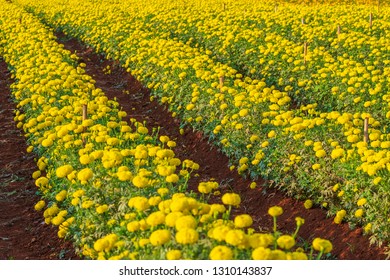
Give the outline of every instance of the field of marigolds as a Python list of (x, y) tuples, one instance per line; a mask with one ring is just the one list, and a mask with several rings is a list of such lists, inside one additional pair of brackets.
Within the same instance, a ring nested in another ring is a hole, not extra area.
[[(388, 245), (390, 238), (390, 9), (384, 1), (306, 1), (202, 0), (177, 1), (59, 0), (0, 0), (0, 60), (5, 63), (10, 75), (9, 95), (13, 103), (13, 123), (23, 136), (27, 146), (26, 152), (35, 159), (35, 171), (30, 173), (38, 199), (30, 210), (38, 212), (42, 223), (56, 229), (56, 236), (71, 243), (77, 256), (84, 259), (202, 259), (222, 260), (227, 259), (326, 259), (343, 258), (334, 249), (342, 243), (349, 244), (341, 251), (367, 251)], [(93, 53), (105, 65), (106, 87), (90, 69), (90, 60), (84, 56)], [(356, 230), (368, 243), (350, 244), (336, 231), (325, 237), (321, 233), (332, 233), (333, 229)], [(244, 192), (227, 178), (219, 178), (212, 173), (218, 164), (246, 184)], [(125, 80), (106, 85), (114, 78), (113, 72), (120, 70), (138, 84), (138, 92), (125, 89)], [(249, 199), (256, 193), (272, 199), (278, 192), (295, 203), (270, 203)], [(324, 230), (317, 232), (310, 220), (299, 213), (323, 213)], [(144, 114), (158, 105), (166, 111), (151, 118)], [(193, 143), (198, 139), (207, 150), (198, 157)], [(256, 216), (256, 203), (267, 205), (264, 216)], [(166, 120), (168, 115), (174, 121), (161, 128), (157, 119)], [(290, 213), (290, 226), (284, 226), (280, 219)], [(84, 51), (67, 49), (73, 44), (84, 47)], [(124, 97), (137, 99), (139, 109), (129, 101)], [(109, 94), (110, 88), (118, 90), (116, 95)]]

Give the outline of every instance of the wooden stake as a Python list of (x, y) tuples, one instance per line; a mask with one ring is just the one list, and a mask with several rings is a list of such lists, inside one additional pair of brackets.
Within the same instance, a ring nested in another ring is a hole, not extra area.
[(369, 120), (367, 116), (364, 120), (364, 137), (363, 141), (367, 143), (368, 143), (369, 139), (368, 128)]
[(307, 50), (307, 42), (304, 42), (304, 64), (306, 64)]
[(372, 12), (370, 12), (369, 18), (369, 22), (370, 28), (372, 28), (372, 24), (373, 18)]
[(341, 29), (339, 24), (337, 27), (337, 35), (338, 37), (341, 33)]
[(302, 25), (303, 24), (305, 24), (305, 21), (303, 17), (301, 20)]
[(275, 4), (274, 8), (275, 14), (278, 10), (278, 6), (279, 5)]
[(82, 110), (83, 108), (83, 113), (82, 117), (83, 121), (87, 119), (88, 119), (87, 110), (87, 104), (83, 104)]
[(380, 0), (378, 0), (377, 5), (377, 10), (379, 16), (380, 6)]
[(220, 76), (219, 79), (220, 88), (220, 92), (222, 92), (222, 89), (224, 85), (224, 76)]

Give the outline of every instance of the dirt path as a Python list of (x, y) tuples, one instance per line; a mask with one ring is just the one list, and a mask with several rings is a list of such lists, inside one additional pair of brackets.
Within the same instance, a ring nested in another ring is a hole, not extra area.
[[(242, 199), (242, 207), (236, 211), (251, 214), (254, 219), (254, 228), (259, 229), (271, 229), (271, 218), (267, 213), (269, 206), (278, 205), (283, 207), (285, 211), (278, 223), (281, 229), (291, 232), (295, 229), (295, 217), (299, 216), (304, 218), (306, 222), (300, 231), (300, 236), (310, 241), (315, 237), (325, 238), (331, 240), (334, 246), (333, 255), (329, 258), (346, 259), (357, 259), (364, 260), (385, 259), (384, 249), (369, 245), (369, 238), (362, 235), (362, 229), (350, 230), (347, 224), (335, 225), (332, 218), (326, 218), (326, 213), (322, 209), (316, 208), (307, 210), (303, 207), (303, 203), (286, 197), (281, 193), (264, 187), (253, 190), (249, 188), (250, 180), (245, 180), (234, 171), (230, 171), (228, 167), (228, 158), (208, 143), (201, 133), (195, 132), (188, 128), (182, 136), (179, 132), (179, 121), (171, 116), (169, 112), (155, 101), (150, 102), (149, 90), (144, 87), (124, 70), (111, 61), (105, 60), (103, 56), (95, 54), (91, 49), (84, 46), (74, 39), (67, 39), (63, 34), (58, 33), (59, 42), (72, 52), (76, 53), (86, 65), (86, 72), (96, 80), (96, 86), (101, 88), (109, 98), (116, 98), (128, 115), (140, 121), (147, 120), (147, 127), (161, 127), (160, 134), (165, 135), (176, 141), (178, 145), (175, 149), (176, 155), (182, 159), (189, 158), (200, 164), (199, 177), (193, 177), (190, 182), (190, 188), (195, 190), (199, 182), (214, 178), (221, 183), (222, 192), (231, 191), (240, 192)], [(104, 70), (108, 64), (112, 70), (111, 74), (105, 74)], [(257, 181), (258, 185), (266, 185), (265, 181)], [(126, 90), (130, 94), (123, 94)]]
[(11, 83), (10, 75), (4, 62), (0, 59), (0, 259), (5, 260), (16, 259), (20, 260), (31, 259), (73, 259), (77, 258), (71, 244), (59, 239), (55, 228), (44, 224), (44, 220), (41, 214), (36, 212), (33, 207), (39, 198), (35, 193), (37, 189), (30, 175), (37, 169), (32, 155), (26, 152), (26, 142), (22, 134), (21, 130), (17, 129), (14, 120), (13, 121), (15, 105), (10, 98), (10, 93), (9, 86)]

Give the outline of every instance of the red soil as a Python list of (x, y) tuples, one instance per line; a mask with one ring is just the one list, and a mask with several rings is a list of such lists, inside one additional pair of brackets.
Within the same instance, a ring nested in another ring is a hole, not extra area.
[[(251, 181), (243, 178), (228, 168), (228, 158), (209, 143), (202, 134), (186, 127), (183, 136), (179, 132), (180, 121), (172, 117), (166, 109), (155, 101), (149, 101), (149, 90), (117, 64), (107, 60), (74, 40), (68, 40), (61, 33), (57, 35), (66, 48), (77, 54), (86, 65), (86, 72), (96, 80), (96, 86), (102, 89), (109, 98), (116, 98), (128, 115), (140, 121), (147, 121), (147, 128), (160, 127), (160, 135), (166, 135), (177, 142), (177, 147), (173, 150), (180, 159), (189, 158), (200, 164), (199, 176), (191, 179), (189, 183), (190, 189), (196, 191), (198, 183), (213, 178), (221, 184), (221, 193), (235, 191), (240, 194), (242, 199), (241, 207), (232, 214), (247, 213), (253, 217), (255, 230), (270, 230), (272, 226), (272, 219), (267, 213), (269, 206), (279, 205), (283, 207), (285, 213), (278, 218), (278, 227), (284, 232), (293, 232), (295, 228), (295, 217), (300, 216), (306, 220), (298, 235), (310, 243), (315, 237), (330, 239), (334, 247), (330, 258), (356, 260), (377, 260), (386, 258), (385, 247), (370, 246), (368, 237), (362, 234), (362, 228), (351, 230), (347, 224), (335, 225), (332, 218), (327, 218), (325, 211), (319, 208), (305, 209), (302, 202), (287, 197), (281, 192), (266, 187), (268, 183), (261, 180), (257, 181), (258, 186), (264, 186), (253, 190), (248, 187)], [(0, 151), (0, 183), (10, 179), (2, 176), (22, 176), (27, 180), (20, 182), (13, 182), (8, 185), (0, 186), (0, 259), (8, 258), (21, 259), (51, 259), (59, 257), (60, 252), (67, 252), (66, 258), (78, 258), (68, 250), (72, 247), (56, 237), (55, 229), (42, 224), (43, 218), (33, 210), (33, 205), (39, 199), (34, 195), (35, 187), (30, 174), (35, 170), (33, 159), (24, 152), (26, 147), (24, 139), (19, 136), (19, 130), (15, 129), (12, 117), (12, 105), (8, 98), (9, 92), (6, 88), (10, 82), (2, 64), (1, 75), (8, 79), (8, 84), (1, 83), (0, 108), (0, 129), (2, 133)], [(113, 73), (105, 74), (103, 70), (109, 64)], [(7, 165), (11, 165), (5, 175), (3, 171)], [(12, 136), (8, 139), (6, 134), (12, 132)], [(213, 197), (213, 201), (220, 201), (218, 197)], [(31, 231), (24, 231), (27, 226)], [(13, 223), (10, 229), (8, 223)], [(122, 92), (128, 91), (129, 95)]]

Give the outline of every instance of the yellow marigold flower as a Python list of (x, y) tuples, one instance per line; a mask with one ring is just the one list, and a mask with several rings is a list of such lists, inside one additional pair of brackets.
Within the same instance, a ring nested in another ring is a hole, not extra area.
[(172, 200), (172, 201), (170, 204), (170, 210), (173, 212), (178, 212), (176, 211), (183, 212), (190, 209), (189, 208), (189, 203), (187, 197), (183, 196), (185, 197), (178, 197)]
[(271, 253), (270, 259), (275, 260), (285, 260), (287, 259), (287, 255), (284, 251), (277, 249), (276, 250), (272, 250)]
[(252, 225), (253, 221), (252, 217), (250, 215), (246, 214), (241, 214), (243, 215), (239, 215), (234, 218), (234, 223), (237, 228), (241, 228), (250, 227)]
[(382, 178), (381, 177), (377, 177), (373, 180), (373, 184), (376, 185), (377, 185), (381, 182)]
[(298, 227), (302, 226), (305, 222), (305, 220), (304, 219), (300, 217), (297, 217), (295, 218), (297, 227)]
[(226, 235), (225, 240), (228, 244), (230, 244), (234, 246), (238, 246), (239, 248), (243, 248), (248, 244), (248, 240), (246, 235), (244, 232), (244, 231), (238, 229), (235, 229), (228, 231)]
[(85, 168), (78, 172), (77, 176), (78, 180), (82, 182), (86, 182), (92, 178), (93, 177), (93, 173), (91, 169), (87, 168)]
[(137, 176), (134, 177), (132, 181), (133, 185), (139, 188), (143, 188), (148, 186), (149, 182), (149, 179), (145, 177), (137, 175)]
[(340, 148), (332, 150), (331, 154), (331, 158), (334, 159), (341, 157), (344, 155), (344, 149)]
[(159, 188), (157, 191), (158, 194), (163, 197), (169, 193), (169, 189), (167, 188)]
[(42, 188), (46, 187), (49, 183), (49, 182), (48, 178), (44, 177), (42, 177), (38, 178), (35, 182), (35, 185), (38, 187)]
[(354, 214), (356, 218), (359, 218), (363, 216), (364, 212), (364, 210), (362, 209), (358, 209), (354, 212), (356, 213)]
[(197, 221), (196, 220), (193, 216), (189, 215), (184, 215), (186, 216), (180, 216), (176, 221), (175, 226), (177, 230), (181, 230), (185, 228), (191, 228), (195, 229), (197, 225)]
[(33, 172), (32, 177), (34, 180), (38, 179), (41, 175), (41, 171), (40, 170), (36, 170), (38, 171)]
[(222, 202), (226, 205), (238, 206), (241, 202), (241, 199), (239, 195), (235, 193), (225, 193), (222, 197)]
[(313, 248), (318, 251), (325, 253), (325, 254), (330, 252), (333, 248), (332, 243), (328, 240), (319, 238), (315, 238), (312, 243)]
[(199, 236), (198, 232), (194, 229), (190, 228), (185, 228), (181, 230), (180, 230), (177, 232), (175, 237), (176, 241), (180, 244), (192, 244), (198, 241), (199, 237)]
[(63, 216), (59, 216), (59, 215), (57, 216), (53, 218), (52, 217), (51, 223), (56, 226), (58, 226), (65, 221), (64, 217)]
[(171, 237), (171, 233), (169, 230), (165, 229), (161, 229), (154, 231), (150, 236), (150, 243), (154, 246), (162, 245), (170, 241)]
[(134, 197), (129, 200), (128, 205), (129, 207), (133, 207), (137, 209), (139, 211), (143, 211), (147, 210), (150, 206), (148, 200), (148, 198), (144, 197)]
[(268, 260), (272, 259), (271, 256), (272, 256), (271, 249), (262, 247), (258, 247), (252, 251), (252, 259), (255, 260)]
[(90, 163), (91, 161), (92, 163), (93, 157), (92, 159), (89, 155), (85, 154), (83, 155), (79, 158), (80, 163), (84, 165), (86, 165)]
[(273, 206), (268, 209), (268, 214), (272, 216), (272, 217), (276, 217), (281, 215), (282, 213), (283, 215), (283, 211), (282, 207), (278, 206)]
[(253, 248), (263, 247), (265, 248), (272, 244), (274, 244), (273, 243), (275, 239), (273, 235), (269, 234), (257, 233), (251, 234), (253, 235), (248, 236), (249, 245)]
[(148, 225), (152, 226), (156, 226), (165, 222), (165, 219), (166, 217), (164, 213), (160, 211), (157, 211), (152, 213), (147, 217), (146, 221)]
[(46, 204), (44, 200), (41, 200), (35, 204), (34, 208), (37, 212), (38, 211), (42, 210), (45, 206)]
[(102, 214), (107, 211), (108, 211), (108, 205), (104, 204), (105, 205), (101, 205), (97, 207), (96, 206), (96, 211), (98, 214)]
[(42, 141), (41, 145), (44, 147), (49, 147), (53, 145), (53, 140), (51, 139), (46, 139)]
[(128, 181), (132, 180), (133, 177), (131, 172), (129, 171), (118, 171), (117, 174), (118, 179), (121, 181)]
[(56, 196), (55, 199), (58, 201), (63, 201), (65, 199), (67, 195), (67, 191), (65, 190), (60, 191)]
[(292, 248), (295, 244), (295, 240), (292, 236), (288, 235), (282, 235), (277, 239), (277, 243), (280, 248), (288, 250)]
[(357, 203), (358, 206), (364, 206), (362, 205), (366, 204), (367, 200), (366, 198), (362, 198), (358, 200)]
[(274, 130), (271, 130), (268, 134), (267, 136), (269, 137), (267, 138), (271, 138), (275, 137), (276, 133)]
[(369, 223), (364, 227), (364, 231), (365, 233), (369, 233), (372, 229), (372, 225), (373, 224)]
[(317, 163), (315, 164), (313, 164), (312, 167), (313, 170), (317, 170), (321, 168), (321, 165)]
[(56, 169), (56, 176), (59, 178), (63, 178), (67, 176), (73, 171), (73, 167), (70, 165), (66, 165), (62, 166)]
[(259, 136), (257, 135), (252, 135), (250, 138), (250, 142), (252, 143), (259, 140)]
[(207, 183), (209, 182), (201, 182), (198, 186), (198, 191), (201, 193), (205, 194), (209, 194), (212, 190), (212, 186)]
[(255, 182), (251, 182), (250, 187), (250, 189), (255, 189), (257, 187), (257, 183)]
[(140, 223), (137, 221), (133, 221), (127, 224), (127, 230), (130, 232), (134, 232), (139, 230), (140, 228)]
[(175, 211), (177, 212), (172, 212), (167, 215), (166, 214), (165, 220), (165, 224), (170, 227), (175, 227), (177, 219), (185, 215), (181, 212)]
[(80, 198), (76, 197), (71, 200), (71, 204), (74, 206), (77, 206), (80, 202)]
[(137, 128), (137, 132), (140, 134), (146, 135), (147, 133), (148, 135), (148, 131), (149, 132), (147, 128), (143, 126), (141, 126)]
[(233, 258), (233, 251), (228, 247), (223, 245), (220, 245), (216, 246), (210, 251), (209, 258), (212, 260), (232, 260)]
[(165, 179), (166, 179), (166, 182), (171, 183), (177, 183), (179, 180), (179, 176), (176, 174), (170, 174), (172, 175), (168, 175)]
[(312, 208), (313, 204), (313, 202), (309, 199), (304, 202), (304, 206), (307, 210), (308, 209)]
[(179, 260), (181, 257), (181, 251), (179, 250), (171, 250), (166, 253), (166, 259), (169, 260)]
[(325, 150), (321, 149), (317, 151), (316, 151), (315, 155), (317, 156), (315, 157), (321, 158), (325, 156), (326, 154)]
[(210, 215), (214, 215), (218, 213), (222, 213), (226, 212), (226, 209), (224, 205), (222, 204), (214, 204), (210, 205), (209, 215), (210, 213)]
[(161, 201), (162, 200), (160, 196), (153, 196), (155, 197), (150, 197), (148, 200), (149, 205), (152, 206), (157, 206)]
[(343, 218), (344, 217), (336, 216), (335, 215), (334, 222), (336, 224), (340, 224), (342, 222)]
[(150, 242), (149, 238), (142, 238), (138, 241), (138, 245), (141, 247), (144, 247), (150, 243)]
[(219, 226), (218, 226), (209, 230), (208, 235), (209, 237), (214, 239), (218, 241), (224, 241), (226, 237), (226, 235), (231, 229), (232, 228), (226, 225), (221, 225)]
[(85, 200), (87, 201), (83, 201), (81, 205), (81, 206), (83, 209), (87, 209), (93, 206), (94, 204), (95, 203), (91, 200)]
[(286, 257), (287, 255), (287, 260), (308, 260), (308, 259), (307, 255), (303, 252), (295, 251), (297, 252), (287, 253)]
[(99, 239), (94, 243), (94, 248), (97, 252), (101, 252), (105, 250), (105, 249), (109, 247), (109, 241), (107, 239), (103, 238)]

